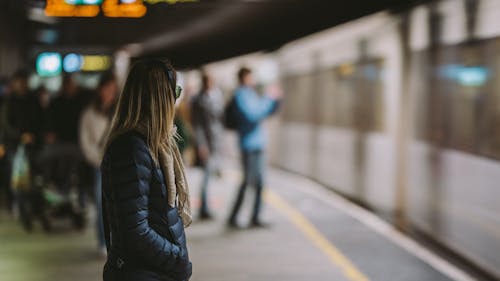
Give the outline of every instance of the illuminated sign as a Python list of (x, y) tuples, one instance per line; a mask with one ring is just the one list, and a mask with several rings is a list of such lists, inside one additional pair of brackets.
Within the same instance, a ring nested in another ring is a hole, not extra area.
[(51, 17), (96, 17), (99, 13), (99, 5), (75, 5), (69, 4), (63, 0), (47, 0), (47, 4), (45, 7), (45, 15)]
[(61, 72), (62, 67), (61, 56), (59, 53), (51, 52), (47, 52), (39, 54), (36, 60), (36, 69), (38, 74), (45, 77), (59, 75)]
[(102, 0), (65, 0), (66, 3), (72, 5), (99, 5), (104, 1)]
[(439, 74), (443, 77), (455, 81), (459, 84), (463, 86), (480, 86), (484, 85), (487, 81), (489, 77), (489, 71), (487, 68), (480, 66), (466, 66), (454, 64), (443, 66), (439, 69)]
[(488, 78), (488, 70), (483, 67), (463, 67), (457, 74), (457, 79), (458, 83), (464, 86), (481, 86), (485, 84)]
[(147, 11), (147, 9), (142, 0), (64, 0), (48, 0), (45, 9), (45, 13), (47, 16), (60, 17), (95, 17), (99, 14), (100, 8), (99, 4), (102, 4), (102, 9), (105, 16), (110, 17), (125, 17), (134, 18), (143, 17)]
[(65, 72), (69, 73), (81, 71), (93, 72), (104, 71), (108, 70), (112, 65), (112, 57), (105, 55), (84, 55), (73, 53), (66, 54), (63, 60), (59, 53), (55, 52), (44, 52), (39, 55), (36, 60), (36, 69), (38, 74), (45, 77), (50, 76), (55, 76), (60, 74), (63, 69)]
[(83, 60), (81, 68), (82, 71), (104, 71), (110, 68), (111, 64), (111, 59), (109, 56), (101, 55), (85, 55), (81, 57), (83, 58)]
[(102, 10), (105, 16), (110, 17), (120, 17), (137, 18), (142, 17), (146, 14), (147, 10), (146, 6), (144, 5), (142, 0), (121, 0), (123, 1), (117, 0), (105, 0), (102, 6)]
[(142, 17), (147, 13), (147, 8), (143, 3), (152, 4), (165, 3), (173, 5), (174, 4), (194, 2), (199, 2), (199, 0), (47, 0), (45, 11), (46, 16), (59, 17), (96, 17), (102, 8), (103, 14), (107, 17), (116, 17), (137, 18)]
[(70, 53), (65, 56), (63, 60), (63, 67), (64, 71), (69, 73), (79, 71), (81, 70), (83, 63), (83, 57), (80, 55), (72, 53)]

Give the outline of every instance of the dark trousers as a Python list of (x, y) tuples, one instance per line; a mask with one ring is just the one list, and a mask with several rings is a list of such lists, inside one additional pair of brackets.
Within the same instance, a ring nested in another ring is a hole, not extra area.
[(242, 151), (242, 164), (244, 177), (239, 189), (229, 220), (232, 222), (236, 222), (237, 216), (241, 208), (247, 186), (251, 185), (255, 187), (255, 198), (251, 220), (252, 223), (258, 222), (262, 199), (264, 159), (262, 150), (255, 150), (253, 151)]
[(51, 227), (45, 212), (44, 200), (42, 191), (37, 190), (31, 190), (27, 191), (16, 191), (16, 202), (18, 206), (20, 218), (23, 225), (26, 231), (32, 231), (33, 227), (33, 223), (34, 219), (38, 219), (41, 223), (44, 230), (49, 232)]
[(69, 143), (59, 143), (51, 145), (45, 147), (38, 158), (40, 165), (42, 168), (40, 172), (46, 180), (53, 182), (58, 186), (59, 190), (64, 196), (68, 197), (72, 187), (77, 187), (78, 202), (80, 209), (85, 209), (86, 205), (86, 195), (89, 193), (87, 188), (94, 185), (93, 181), (87, 182), (82, 181), (85, 177), (93, 180), (94, 173), (94, 169), (83, 163), (80, 150), (77, 144)]

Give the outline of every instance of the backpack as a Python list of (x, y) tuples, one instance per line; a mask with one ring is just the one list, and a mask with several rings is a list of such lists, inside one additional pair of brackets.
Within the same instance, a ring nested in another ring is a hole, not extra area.
[(239, 124), (238, 120), (239, 122), (238, 110), (235, 97), (232, 97), (231, 99), (226, 105), (224, 109), (224, 125), (226, 129), (231, 130), (237, 130)]

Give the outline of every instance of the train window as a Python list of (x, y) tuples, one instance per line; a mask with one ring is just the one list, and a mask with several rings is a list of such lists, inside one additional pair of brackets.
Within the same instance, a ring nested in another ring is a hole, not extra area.
[(337, 83), (334, 69), (328, 69), (318, 73), (317, 81), (318, 85), (317, 87), (319, 95), (319, 97), (316, 101), (317, 105), (318, 123), (325, 126), (335, 126), (336, 114), (338, 114), (338, 110), (336, 108), (337, 104), (336, 97), (334, 94), (333, 89), (335, 89)]
[(342, 127), (370, 131), (378, 131), (383, 129), (383, 94), (382, 81), (383, 61), (374, 59), (355, 64), (343, 64), (337, 67), (308, 74), (289, 76), (284, 79), (284, 84), (287, 96), (284, 119), (288, 121), (313, 123), (325, 126)]
[[(415, 119), (416, 137), (440, 146), (499, 159), (500, 155), (500, 130), (498, 125), (500, 120), (500, 97), (499, 90), (500, 84), (498, 77), (494, 75), (500, 71), (500, 39), (494, 39), (477, 42), (469, 44), (441, 47), (433, 54), (428, 51), (422, 53), (414, 54), (412, 62), (413, 66), (412, 73), (413, 87), (417, 107)], [(417, 80), (428, 86), (418, 87)], [(433, 71), (429, 71), (429, 65), (435, 65)]]
[(292, 122), (303, 122), (310, 123), (314, 119), (311, 115), (311, 96), (314, 95), (312, 87), (312, 74), (302, 74), (288, 77), (284, 80), (284, 87), (286, 94), (286, 104), (284, 112), (284, 116), (285, 120)]
[(286, 93), (285, 105), (283, 108), (283, 114), (282, 112), (283, 119), (288, 121), (293, 120), (293, 113), (291, 109), (291, 107), (293, 103), (294, 95), (293, 91), (294, 87), (294, 77), (292, 76), (287, 76), (282, 80), (284, 92)]
[(356, 84), (354, 72), (355, 66), (351, 64), (346, 64), (336, 68), (334, 74), (335, 86), (332, 90), (332, 94), (334, 95), (336, 101), (334, 106), (335, 114), (334, 125), (340, 127), (345, 127), (350, 128), (354, 127), (354, 123), (356, 91)]
[(335, 68), (334, 75), (335, 86), (333, 93), (336, 102), (335, 111), (336, 111), (334, 125), (342, 127), (349, 127), (364, 131), (379, 131), (383, 129), (383, 85), (382, 81), (383, 65), (383, 60), (373, 59), (353, 64), (344, 64)]

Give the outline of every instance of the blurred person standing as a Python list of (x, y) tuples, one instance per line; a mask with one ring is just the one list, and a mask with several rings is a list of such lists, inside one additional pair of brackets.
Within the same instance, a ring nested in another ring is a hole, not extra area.
[(11, 130), (9, 134), (10, 142), (9, 155), (13, 156), (10, 163), (11, 167), (11, 176), (10, 181), (11, 187), (14, 191), (16, 202), (19, 209), (19, 214), (24, 227), (27, 231), (31, 231), (33, 227), (33, 218), (39, 218), (44, 229), (48, 231), (50, 226), (43, 210), (43, 201), (40, 192), (33, 183), (33, 173), (36, 169), (36, 160), (39, 150), (39, 145), (42, 141), (39, 137), (38, 133), (43, 124), (43, 120), (38, 109), (38, 101), (36, 95), (28, 90), (28, 74), (23, 71), (18, 71), (14, 76), (12, 82), (10, 95), (8, 97), (6, 111), (7, 116), (6, 120), (7, 126)]
[(96, 225), (99, 251), (102, 255), (106, 254), (104, 231), (102, 217), (102, 194), (100, 166), (104, 149), (104, 139), (108, 131), (112, 115), (117, 94), (117, 82), (115, 76), (110, 73), (106, 73), (101, 78), (97, 90), (97, 95), (94, 101), (86, 107), (82, 114), (79, 129), (79, 134), (80, 146), (84, 157), (87, 163), (94, 168), (94, 199), (97, 217)]
[(52, 137), (49, 139), (66, 144), (74, 144), (78, 143), (78, 125), (81, 113), (86, 105), (85, 99), (81, 93), (81, 92), (71, 75), (65, 75), (63, 78), (62, 85), (57, 97), (55, 97), (51, 103), (48, 124)]
[(264, 157), (264, 151), (266, 144), (266, 139), (262, 125), (263, 121), (277, 110), (282, 93), (276, 88), (272, 88), (267, 95), (259, 95), (255, 89), (255, 84), (253, 78), (252, 72), (249, 68), (243, 67), (238, 72), (238, 78), (240, 86), (236, 90), (233, 98), (228, 105), (233, 113), (232, 116), (224, 116), (227, 118), (232, 118), (239, 137), (239, 145), (242, 156), (243, 180), (241, 184), (228, 221), (228, 227), (239, 228), (237, 217), (240, 210), (244, 197), (247, 185), (251, 185), (255, 187), (255, 198), (250, 223), (250, 227), (264, 227), (267, 225), (259, 218), (262, 200), (263, 181), (265, 164)]
[(200, 192), (201, 202), (199, 217), (201, 219), (211, 219), (212, 215), (209, 209), (207, 192), (210, 176), (214, 173), (218, 163), (217, 158), (220, 151), (220, 146), (223, 129), (222, 121), (224, 109), (223, 98), (221, 91), (215, 87), (212, 77), (206, 73), (202, 73), (202, 87), (199, 93), (192, 101), (191, 118), (193, 129), (195, 136), (195, 143), (197, 158), (204, 170), (204, 175), (201, 184)]
[(172, 66), (159, 60), (149, 59), (135, 63), (129, 73), (122, 93), (119, 97), (106, 144), (105, 152), (101, 166), (102, 175), (104, 223), (108, 256), (103, 275), (104, 281), (188, 281), (192, 273), (192, 268), (188, 254), (186, 237), (184, 229), (192, 222), (189, 191), (182, 158), (176, 143), (176, 131), (174, 126), (175, 104), (181, 93), (181, 88), (177, 84), (176, 73)]
[(48, 117), (50, 101), (50, 94), (48, 90), (44, 86), (40, 86), (34, 93), (34, 114), (36, 117), (37, 121), (34, 127), (34, 133), (37, 145), (40, 146), (45, 142), (45, 133), (46, 135)]
[(83, 159), (78, 142), (80, 116), (87, 103), (87, 98), (82, 93), (70, 74), (63, 77), (62, 87), (58, 95), (50, 104), (48, 119), (48, 131), (46, 139), (48, 144), (52, 144), (48, 158), (52, 165), (51, 169), (55, 170), (54, 174), (56, 183), (64, 194), (69, 194), (71, 186), (77, 183), (79, 206), (83, 209), (85, 206), (85, 194), (84, 185), (74, 181), (75, 176), (79, 175)]
[(45, 158), (47, 153), (47, 148), (46, 139), (48, 131), (48, 126), (47, 128), (49, 113), (50, 101), (50, 92), (44, 86), (40, 86), (34, 93), (35, 98), (34, 113), (37, 117), (37, 121), (36, 125), (34, 129), (36, 152), (37, 150), (35, 159), (34, 164), (35, 173), (38, 179), (37, 181), (39, 185), (44, 185), (46, 180), (50, 179), (50, 164), (48, 166)]
[(28, 73), (23, 71), (17, 71), (12, 78), (10, 93), (6, 100), (6, 106), (7, 121), (11, 130), (13, 130), (9, 132), (12, 142), (16, 147), (19, 143), (24, 142), (27, 144), (33, 144), (35, 141), (35, 133), (40, 121), (36, 113), (36, 97), (33, 93), (29, 91), (28, 84)]
[(12, 154), (15, 149), (15, 137), (18, 131), (11, 127), (8, 118), (8, 105), (10, 93), (10, 81), (6, 79), (7, 80), (2, 81), (1, 90), (2, 92), (0, 96), (0, 196), (5, 203), (5, 206), (8, 212), (12, 214), (13, 208), (14, 196), (10, 184), (11, 174)]

